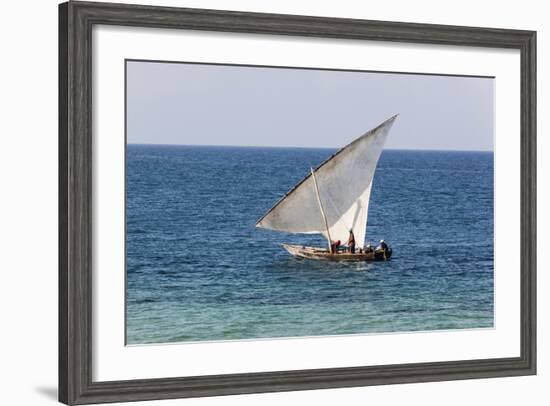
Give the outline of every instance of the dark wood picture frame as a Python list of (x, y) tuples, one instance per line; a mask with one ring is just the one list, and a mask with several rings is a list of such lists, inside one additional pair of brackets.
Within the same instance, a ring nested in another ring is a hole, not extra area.
[[(224, 11), (80, 2), (68, 2), (59, 5), (59, 401), (68, 404), (80, 404), (284, 391), (479, 378), (536, 374), (536, 32), (528, 31), (420, 24)], [(521, 56), (521, 299), (521, 346), (519, 358), (509, 358), (304, 370), (140, 380), (97, 382), (92, 381), (92, 209), (92, 74), (92, 28), (94, 24), (301, 36), (518, 49)]]

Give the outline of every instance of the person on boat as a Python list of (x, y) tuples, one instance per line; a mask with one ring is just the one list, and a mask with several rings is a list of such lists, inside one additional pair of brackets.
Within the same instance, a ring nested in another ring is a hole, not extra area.
[(388, 246), (382, 238), (379, 243), (377, 247), (376, 248), (377, 251), (386, 251), (388, 248)]
[(349, 247), (349, 251), (353, 254), (355, 253), (355, 239), (354, 234), (352, 229), (350, 229), (349, 232), (349, 237), (346, 245)]
[(336, 241), (331, 243), (331, 253), (333, 254), (337, 254), (338, 252), (338, 250), (341, 244), (341, 241), (339, 240)]

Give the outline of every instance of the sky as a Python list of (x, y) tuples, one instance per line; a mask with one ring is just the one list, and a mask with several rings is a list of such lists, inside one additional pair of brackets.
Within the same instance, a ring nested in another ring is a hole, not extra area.
[(494, 79), (490, 78), (298, 69), (137, 61), (127, 61), (127, 143), (156, 144), (314, 147), (340, 148), (395, 114), (399, 114), (386, 143), (386, 149), (455, 150), (493, 151), (494, 146)]

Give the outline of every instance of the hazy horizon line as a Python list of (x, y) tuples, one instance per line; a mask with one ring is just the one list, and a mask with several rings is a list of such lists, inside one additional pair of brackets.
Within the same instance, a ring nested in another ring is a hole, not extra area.
[[(177, 146), (200, 147), (211, 147), (244, 148), (270, 148), (274, 149), (278, 148), (283, 149), (316, 149), (337, 150), (342, 148), (345, 146), (325, 147), (294, 146), (276, 146), (254, 145), (240, 145), (218, 144), (184, 144), (162, 143), (147, 143), (139, 142), (141, 143), (126, 142), (126, 145), (160, 146)], [(384, 148), (384, 150), (401, 151), (424, 151), (457, 152), (487, 152), (494, 153), (494, 149), (489, 150), (483, 149), (448, 149), (426, 148)]]

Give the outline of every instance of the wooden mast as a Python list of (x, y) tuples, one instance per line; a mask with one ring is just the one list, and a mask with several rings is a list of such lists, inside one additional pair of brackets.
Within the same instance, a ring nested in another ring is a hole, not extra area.
[(314, 183), (317, 198), (320, 209), (324, 223), (326, 228), (327, 236), (328, 243), (329, 253), (332, 254), (332, 244), (327, 219), (323, 208), (317, 183), (313, 168), (311, 168), (311, 173)]

